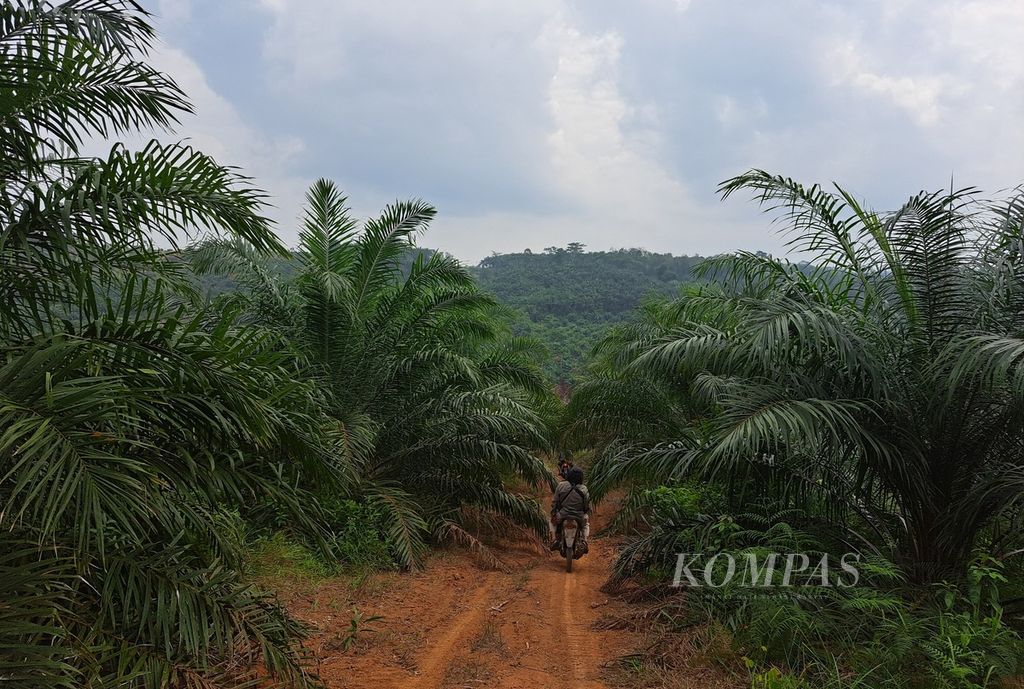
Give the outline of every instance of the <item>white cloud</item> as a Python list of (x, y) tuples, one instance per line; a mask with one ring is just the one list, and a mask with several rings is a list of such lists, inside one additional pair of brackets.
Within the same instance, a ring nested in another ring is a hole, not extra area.
[(896, 76), (872, 70), (866, 63), (866, 51), (851, 41), (847, 41), (833, 50), (826, 63), (833, 72), (838, 83), (848, 84), (869, 94), (884, 97), (903, 110), (917, 123), (924, 126), (937, 124), (944, 112), (950, 99), (956, 98), (967, 89), (960, 81), (946, 74), (902, 75)]
[(657, 133), (648, 131), (626, 131), (624, 124), (634, 113), (634, 105), (627, 100), (620, 89), (618, 69), (623, 45), (621, 37), (614, 33), (586, 34), (559, 16), (546, 26), (540, 42), (555, 53), (555, 69), (550, 79), (549, 100), (554, 129), (548, 138), (551, 154), (551, 175), (561, 192), (573, 200), (593, 224), (595, 234), (613, 232), (612, 236), (601, 236), (601, 244), (619, 239), (624, 228), (632, 224), (642, 225), (662, 242), (672, 233), (679, 232), (693, 207), (688, 190), (657, 161)]
[[(474, 261), (494, 250), (516, 250), (578, 239), (598, 249), (637, 243), (662, 251), (689, 245), (694, 252), (711, 233), (682, 239), (680, 235), (702, 211), (692, 202), (688, 189), (658, 162), (663, 143), (655, 104), (633, 102), (621, 90), (619, 68), (624, 42), (617, 33), (583, 30), (568, 3), (534, 1), (501, 6), (461, 2), (442, 12), (418, 2), (372, 4), (311, 2), (296, 6), (281, 0), (262, 0), (274, 19), (264, 49), (276, 72), (277, 89), (308, 101), (317, 100), (319, 106), (345, 117), (345, 108), (364, 107), (380, 88), (375, 82), (352, 82), (365, 91), (345, 96), (351, 79), (357, 79), (359, 69), (370, 71), (391, 90), (391, 111), (375, 124), (388, 127), (387, 117), (415, 106), (400, 97), (409, 80), (426, 69), (427, 79), (444, 70), (450, 79), (469, 78), (470, 84), (438, 83), (439, 93), (451, 98), (445, 118), (456, 117), (482, 93), (538, 97), (531, 119), (510, 120), (500, 111), (524, 107), (510, 99), (508, 107), (481, 114), (496, 119), (471, 123), (495, 139), (530, 134), (507, 164), (528, 166), (535, 184), (554, 200), (552, 210), (445, 211), (444, 206), (426, 242)], [(415, 54), (416, 64), (389, 65), (385, 54), (377, 62), (354, 62), (358, 46), (366, 43)], [(473, 138), (461, 143), (455, 138), (444, 154), (467, 159), (489, 153), (472, 149)], [(397, 119), (399, 139), (419, 124)], [(642, 235), (628, 234), (639, 224)]]
[(156, 13), (158, 18), (164, 27), (168, 24), (183, 24), (188, 22), (192, 16), (192, 7), (191, 0), (159, 0)]
[(187, 138), (199, 148), (223, 161), (267, 171), (273, 166), (287, 166), (305, 146), (302, 140), (295, 136), (269, 138), (249, 125), (229, 101), (212, 89), (198, 64), (183, 52), (171, 47), (162, 47), (151, 56), (152, 64), (176, 80), (188, 96), (196, 111), (194, 116), (186, 116), (177, 132)]
[[(1020, 31), (1024, 24), (1024, 4), (1018, 0), (961, 1), (906, 0), (886, 8), (874, 30), (833, 37), (836, 46), (823, 66), (839, 86), (889, 103), (907, 114), (918, 130), (909, 134), (920, 143), (920, 159), (935, 158), (949, 166), (939, 173), (947, 177), (950, 173), (970, 184), (993, 190), (1020, 182), (1024, 175), (1024, 130), (1018, 125), (1024, 115), (1024, 50), (1020, 50)], [(935, 184), (930, 178), (934, 170), (921, 169), (921, 185)], [(867, 138), (877, 134), (854, 127), (850, 133)], [(878, 173), (884, 161), (874, 161)]]
[[(1024, 180), (1024, 52), (1018, 46), (1024, 6), (1020, 0), (866, 0), (858, 4), (785, 0), (769, 5), (657, 0), (629, 4), (543, 0), (502, 3), (454, 0), (439, 5), (415, 0), (262, 0), (242, 6), (246, 21), (266, 24), (236, 40), (263, 41), (257, 64), (239, 70), (231, 93), (241, 93), (259, 109), (243, 113), (216, 93), (191, 57), (172, 49), (159, 56), (195, 99), (200, 115), (186, 122), (181, 133), (227, 161), (241, 164), (276, 196), (290, 231), (307, 180), (320, 175), (332, 176), (367, 210), (397, 197), (421, 196), (439, 205), (439, 219), (424, 242), (472, 260), (491, 252), (584, 241), (594, 249), (636, 245), (659, 251), (708, 252), (738, 248), (778, 250), (781, 244), (752, 206), (737, 200), (721, 206), (713, 193), (717, 180), (756, 165), (810, 182), (836, 180), (883, 209), (922, 188), (943, 187), (952, 172), (966, 183), (994, 189)], [(162, 12), (186, 27), (205, 20), (213, 3), (159, 0)], [(195, 52), (201, 66), (231, 55), (231, 44)]]
[(183, 52), (172, 47), (163, 47), (152, 56), (154, 65), (174, 78), (192, 101), (196, 114), (185, 118), (175, 133), (199, 150), (213, 156), (219, 163), (241, 167), (244, 174), (254, 178), (254, 184), (268, 192), (272, 197), (268, 215), (277, 222), (277, 232), (287, 244), (294, 244), (297, 238), (298, 219), (305, 191), (312, 180), (294, 172), (298, 156), (304, 152), (306, 145), (302, 139), (294, 135), (273, 136), (252, 126), (231, 103), (212, 88), (197, 63)]
[[(153, 138), (169, 143), (181, 142), (215, 158), (219, 163), (240, 168), (242, 174), (253, 178), (252, 184), (270, 194), (270, 207), (266, 208), (267, 215), (277, 223), (276, 231), (288, 245), (294, 244), (297, 237), (297, 220), (305, 190), (311, 181), (293, 172), (298, 157), (305, 149), (305, 143), (297, 135), (271, 136), (249, 124), (231, 103), (212, 88), (199, 65), (183, 51), (162, 43), (148, 56), (152, 65), (175, 80), (189, 98), (196, 112), (179, 116), (180, 122), (172, 132), (144, 132), (125, 139), (124, 143), (132, 148), (139, 148)], [(85, 148), (86, 154), (105, 155), (110, 146), (108, 142), (92, 141)]]
[(749, 127), (756, 121), (767, 116), (768, 112), (768, 105), (762, 97), (758, 97), (748, 102), (743, 102), (738, 98), (731, 95), (720, 95), (713, 98), (713, 107), (716, 118), (721, 125), (726, 128), (734, 128), (742, 126)]
[(585, 33), (560, 13), (546, 23), (538, 44), (551, 55), (552, 72), (549, 78), (548, 99), (553, 128), (548, 136), (550, 184), (568, 201), (575, 212), (543, 215), (525, 213), (442, 219), (432, 237), (466, 246), (466, 254), (477, 259), (490, 251), (514, 251), (580, 240), (595, 250), (639, 245), (652, 250), (698, 253), (739, 248), (736, 220), (717, 206), (696, 204), (689, 189), (659, 162), (660, 132), (626, 127), (640, 110), (642, 123), (660, 121), (651, 104), (638, 105), (630, 102), (620, 88), (619, 64), (624, 44), (617, 33)]

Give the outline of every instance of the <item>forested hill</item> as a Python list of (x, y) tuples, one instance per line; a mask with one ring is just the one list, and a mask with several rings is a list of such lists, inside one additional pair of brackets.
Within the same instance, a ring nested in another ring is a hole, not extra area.
[(582, 244), (574, 243), (564, 248), (551, 247), (540, 253), (497, 254), (484, 259), (473, 270), (482, 288), (522, 313), (516, 328), (521, 332), (534, 336), (546, 343), (553, 355), (549, 370), (557, 378), (575, 378), (579, 373), (585, 356), (608, 326), (626, 321), (646, 296), (675, 294), (683, 284), (691, 280), (691, 270), (702, 258), (654, 253), (640, 249), (624, 249), (612, 251), (586, 252)]
[[(587, 354), (609, 326), (627, 321), (646, 296), (677, 294), (680, 286), (690, 280), (691, 270), (702, 258), (653, 253), (639, 248), (587, 253), (582, 244), (574, 243), (564, 248), (552, 247), (541, 253), (494, 254), (470, 269), (483, 289), (517, 311), (515, 329), (518, 334), (530, 335), (542, 341), (550, 350), (551, 358), (547, 366), (548, 373), (556, 380), (577, 378)], [(202, 277), (204, 290), (211, 295), (236, 289), (235, 281), (228, 275), (206, 275)], [(293, 274), (296, 265), (287, 259), (270, 262), (271, 269), (284, 275)], [(433, 253), (432, 249), (423, 248), (412, 251), (404, 263), (409, 266), (417, 253)]]

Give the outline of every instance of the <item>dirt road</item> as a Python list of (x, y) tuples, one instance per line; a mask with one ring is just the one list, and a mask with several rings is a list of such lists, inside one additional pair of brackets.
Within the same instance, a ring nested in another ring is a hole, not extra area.
[[(636, 639), (622, 631), (596, 631), (591, 628), (597, 618), (615, 611), (618, 604), (600, 591), (615, 552), (610, 544), (594, 538), (590, 554), (576, 563), (572, 575), (565, 572), (564, 560), (523, 546), (500, 552), (503, 569), (488, 571), (480, 568), (468, 553), (450, 552), (433, 557), (423, 571), (404, 575), (385, 575), (370, 580), (356, 593), (339, 584), (322, 587), (288, 607), (320, 630), (310, 643), (320, 660), (320, 674), (332, 689), (386, 689), (392, 687), (423, 689), (467, 687), (580, 689), (605, 688), (602, 678), (604, 666), (630, 650)], [(364, 616), (382, 615), (384, 619), (371, 625), (374, 631), (359, 633), (357, 642), (346, 651), (343, 642), (351, 623), (351, 606), (357, 606)]]

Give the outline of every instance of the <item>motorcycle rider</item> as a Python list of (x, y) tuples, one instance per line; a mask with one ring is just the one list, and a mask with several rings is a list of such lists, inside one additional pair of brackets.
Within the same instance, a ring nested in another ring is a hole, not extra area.
[(567, 475), (569, 470), (573, 469), (573, 463), (567, 459), (563, 458), (560, 458), (559, 463), (559, 469), (558, 473), (559, 477), (563, 480), (567, 480)]
[(566, 518), (571, 517), (579, 519), (582, 524), (582, 541), (585, 553), (587, 552), (590, 528), (589, 519), (591, 508), (589, 493), (583, 482), (583, 473), (580, 468), (571, 466), (566, 473), (566, 480), (561, 481), (556, 488), (553, 496), (550, 522), (549, 527), (552, 538), (551, 550), (559, 550), (559, 541), (558, 537), (561, 524)]

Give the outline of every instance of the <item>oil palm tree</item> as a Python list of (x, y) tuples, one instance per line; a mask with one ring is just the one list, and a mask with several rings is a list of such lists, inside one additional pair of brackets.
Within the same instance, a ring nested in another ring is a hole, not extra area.
[(277, 277), (244, 241), (207, 242), (192, 252), (192, 264), (200, 271), (230, 272), (240, 284), (248, 320), (285, 336), (294, 346), (297, 366), (326, 393), (328, 411), (344, 438), (344, 463), (354, 470), (352, 493), (378, 506), (387, 516), (390, 536), (402, 565), (415, 566), (429, 535), (472, 540), (464, 528), (466, 513), (483, 514), (542, 533), (547, 527), (533, 498), (505, 488), (509, 479), (532, 484), (550, 481), (550, 475), (529, 449), (546, 445), (545, 403), (551, 396), (537, 365), (538, 347), (531, 341), (510, 336), (493, 298), (480, 292), (465, 269), (446, 254), (414, 252), (414, 238), (436, 214), (433, 208), (419, 201), (396, 203), (362, 225), (352, 218), (340, 191), (328, 180), (318, 180), (308, 192), (306, 214), (296, 255), (301, 267), (293, 282)]
[[(892, 551), (916, 581), (924, 582), (960, 576), (980, 535), (1020, 512), (1024, 485), (1024, 330), (1022, 326), (1024, 202), (1019, 194), (1004, 202), (982, 202), (972, 190), (918, 194), (893, 213), (879, 214), (866, 209), (841, 187), (832, 192), (754, 170), (722, 184), (723, 196), (752, 189), (763, 204), (783, 215), (789, 246), (802, 263), (745, 253), (709, 259), (701, 268), (710, 285), (650, 312), (644, 320), (607, 341), (604, 372), (575, 399), (575, 431), (606, 440), (598, 472), (598, 487), (634, 480), (659, 482), (688, 475), (722, 478), (808, 508)], [(646, 421), (625, 410), (643, 388), (657, 409)], [(603, 408), (605, 419), (623, 410), (616, 425), (593, 421)]]
[(190, 106), (178, 86), (143, 61), (154, 36), (147, 13), (131, 0), (9, 1), (0, 2), (0, 400), (0, 577), (5, 602), (0, 613), (0, 676), (16, 687), (234, 686), (276, 680), (301, 684), (310, 681), (296, 642), (301, 631), (272, 600), (251, 589), (238, 574), (240, 547), (219, 528), (233, 508), (269, 496), (305, 515), (305, 496), (288, 479), (299, 472), (336, 477), (314, 387), (298, 380), (274, 337), (239, 324), (229, 312), (197, 309), (189, 297), (185, 272), (173, 255), (178, 243), (203, 230), (240, 238), (260, 252), (284, 251), (260, 212), (262, 195), (235, 171), (186, 146), (152, 143), (136, 152), (116, 143), (101, 159), (81, 155), (82, 141), (169, 126)]

